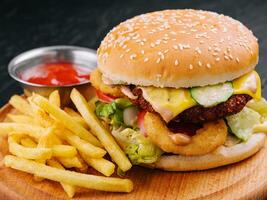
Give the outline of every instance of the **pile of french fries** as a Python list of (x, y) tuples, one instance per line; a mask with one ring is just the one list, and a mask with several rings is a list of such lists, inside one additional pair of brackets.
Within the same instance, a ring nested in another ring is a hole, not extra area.
[[(57, 90), (52, 92), (48, 99), (35, 93), (26, 99), (15, 94), (8, 102), (15, 108), (16, 112), (7, 116), (10, 122), (4, 122), (0, 123), (0, 134), (3, 136), (8, 136), (9, 151), (12, 155), (5, 156), (4, 161), (5, 166), (32, 174), (33, 174), (36, 181), (47, 179), (59, 182), (69, 197), (73, 197), (77, 186), (92, 189), (116, 192), (130, 192), (133, 188), (132, 180), (110, 177), (114, 172), (116, 163), (120, 170), (125, 172), (131, 168), (131, 163), (114, 139), (110, 132), (106, 130), (102, 124), (95, 115), (93, 110), (84, 97), (75, 89), (73, 89), (70, 96), (73, 103), (78, 111), (67, 107), (63, 109), (60, 108), (60, 96)], [(89, 166), (93, 168), (104, 175), (100, 176), (86, 174)], [(108, 153), (113, 162), (103, 158)]]

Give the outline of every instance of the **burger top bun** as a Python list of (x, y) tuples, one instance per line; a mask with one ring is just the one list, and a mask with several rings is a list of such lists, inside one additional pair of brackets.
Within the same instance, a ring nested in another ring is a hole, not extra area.
[(176, 88), (185, 87), (203, 86), (232, 80), (254, 69), (258, 61), (258, 44), (257, 40), (250, 30), (245, 27), (242, 23), (230, 17), (207, 11), (186, 9), (184, 10), (167, 10), (149, 13), (140, 15), (121, 23), (109, 32), (102, 42), (97, 52), (98, 66), (105, 78), (110, 80), (114, 84), (131, 84), (144, 86), (167, 87), (172, 87)]

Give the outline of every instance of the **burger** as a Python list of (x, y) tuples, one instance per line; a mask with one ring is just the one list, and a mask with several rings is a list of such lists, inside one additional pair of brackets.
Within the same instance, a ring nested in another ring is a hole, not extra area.
[(98, 67), (91, 73), (90, 77), (92, 85), (96, 90), (97, 97), (92, 101), (96, 114), (102, 122), (111, 132), (120, 146), (133, 164), (173, 171), (181, 171), (202, 170), (222, 166), (240, 161), (253, 155), (263, 147), (265, 139), (264, 133), (253, 133), (253, 127), (264, 122), (267, 115), (267, 103), (261, 96), (261, 81), (259, 75), (254, 69), (258, 62), (258, 54), (259, 48), (257, 40), (251, 31), (241, 23), (229, 17), (212, 12), (199, 10), (186, 9), (182, 10), (164, 10), (140, 15), (121, 23), (110, 31), (103, 40), (97, 52)]

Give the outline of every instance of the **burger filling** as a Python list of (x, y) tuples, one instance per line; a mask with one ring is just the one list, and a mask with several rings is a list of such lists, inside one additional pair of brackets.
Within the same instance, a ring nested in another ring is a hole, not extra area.
[[(227, 146), (247, 141), (251, 135), (253, 125), (264, 122), (267, 116), (267, 103), (261, 96), (261, 88), (260, 79), (257, 73), (253, 71), (233, 81), (210, 86), (198, 87), (188, 89), (184, 88), (177, 89), (171, 88), (142, 87), (131, 85), (127, 86), (111, 85), (103, 82), (101, 73), (96, 69), (91, 75), (91, 79), (92, 85), (96, 88), (98, 97), (94, 103), (97, 116), (102, 119), (103, 123), (109, 128), (120, 145), (131, 160), (133, 164), (139, 164), (154, 163), (164, 152), (185, 155), (199, 155), (206, 154), (223, 144)], [(208, 144), (211, 148), (205, 148), (205, 151), (200, 148), (200, 144)], [(217, 127), (218, 131), (214, 131)]]

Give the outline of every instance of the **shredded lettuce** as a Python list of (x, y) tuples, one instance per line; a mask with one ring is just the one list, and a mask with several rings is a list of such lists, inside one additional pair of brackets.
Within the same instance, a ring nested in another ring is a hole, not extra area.
[(260, 120), (261, 117), (259, 113), (247, 107), (244, 107), (243, 110), (236, 114), (226, 117), (227, 123), (231, 130), (231, 131), (235, 136), (243, 141), (247, 141), (251, 135), (252, 133), (252, 129), (254, 125), (261, 123)]
[(116, 139), (126, 154), (134, 165), (145, 163), (145, 164), (152, 163), (156, 162), (158, 158), (162, 155), (163, 151), (155, 145), (149, 141), (150, 140), (143, 136), (143, 134), (138, 131), (128, 128), (125, 129), (121, 131), (113, 131), (113, 134)]
[(121, 126), (125, 126), (123, 118), (123, 110), (133, 105), (132, 104), (128, 99), (123, 98), (119, 98), (113, 101), (114, 102), (107, 103), (99, 101), (96, 101), (95, 106), (95, 112), (97, 116), (110, 122), (110, 123), (113, 127), (117, 128)]

